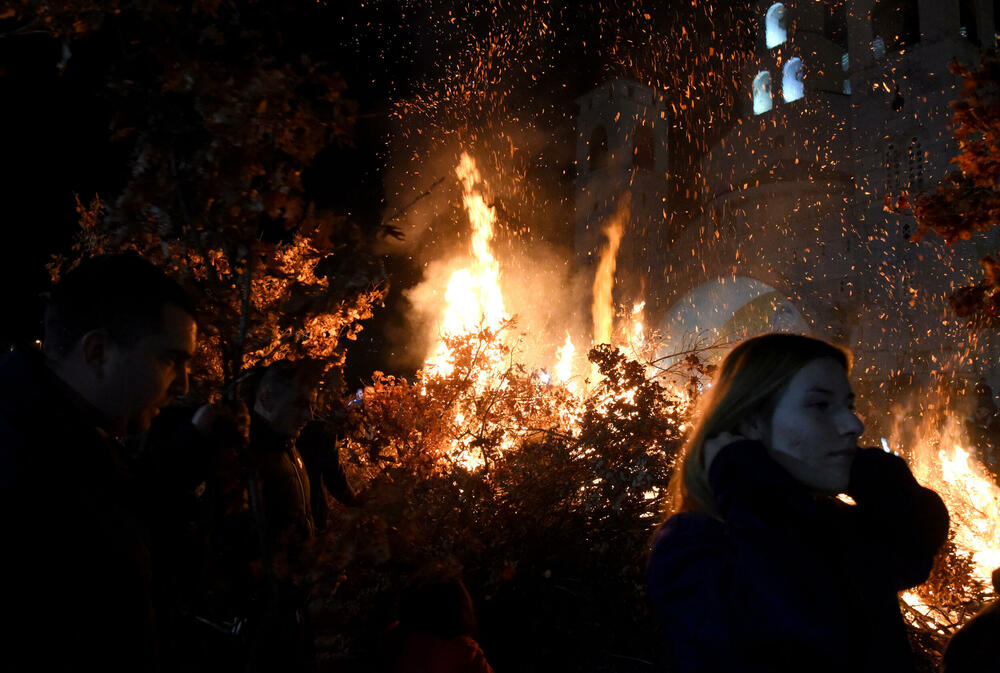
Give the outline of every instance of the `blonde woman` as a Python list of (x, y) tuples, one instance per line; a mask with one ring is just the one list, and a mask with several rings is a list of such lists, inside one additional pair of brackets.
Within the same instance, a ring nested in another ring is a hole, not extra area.
[[(675, 512), (656, 533), (649, 563), (650, 595), (663, 623), (671, 669), (675, 673), (765, 671), (914, 671), (914, 666), (896, 594), (925, 580), (948, 531), (948, 514), (938, 495), (917, 483), (902, 459), (877, 449), (859, 449), (857, 443), (864, 426), (853, 410), (854, 396), (848, 379), (849, 353), (821, 340), (792, 334), (770, 334), (743, 341), (724, 360), (694, 428), (671, 486)], [(838, 494), (848, 494), (855, 504), (837, 498)]]

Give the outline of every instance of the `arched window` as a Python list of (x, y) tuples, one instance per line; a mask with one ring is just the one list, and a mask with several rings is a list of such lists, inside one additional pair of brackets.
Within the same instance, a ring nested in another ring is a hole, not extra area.
[(908, 149), (907, 156), (909, 188), (912, 193), (916, 193), (923, 190), (924, 186), (924, 155), (920, 141), (916, 137), (912, 138)]
[(767, 11), (765, 17), (765, 35), (766, 45), (769, 49), (783, 43), (787, 40), (787, 29), (786, 25), (787, 11), (784, 5), (780, 2), (772, 5)]
[(795, 57), (787, 61), (783, 69), (782, 90), (783, 99), (787, 102), (798, 100), (804, 97), (804, 67), (800, 58)]
[(608, 162), (608, 139), (606, 129), (602, 126), (598, 126), (593, 130), (588, 147), (588, 154), (589, 170), (592, 171), (605, 167)]
[(769, 71), (762, 71), (754, 78), (752, 87), (753, 95), (753, 109), (755, 116), (772, 109), (773, 105), (771, 82), (771, 77)]
[(653, 171), (655, 162), (655, 148), (653, 135), (651, 129), (647, 127), (640, 126), (634, 131), (633, 162), (634, 167)]
[(826, 0), (824, 7), (824, 28), (823, 33), (826, 38), (843, 48), (847, 47), (847, 23), (846, 0)]
[[(876, 0), (871, 12), (872, 30), (874, 35), (882, 41), (884, 53), (893, 52), (920, 41), (919, 9), (917, 0)], [(880, 58), (877, 47), (876, 58)]]
[(960, 13), (960, 28), (962, 37), (976, 45), (980, 45), (976, 12), (974, 0), (961, 0), (959, 5)]
[(897, 195), (900, 190), (900, 155), (893, 144), (889, 144), (885, 152), (883, 165), (884, 169), (884, 176), (883, 191), (890, 194)]
[(993, 0), (993, 8), (994, 30), (994, 41), (997, 42), (1000, 37), (1000, 0)]
[(885, 42), (882, 38), (877, 36), (873, 39), (872, 46), (873, 51), (875, 59), (878, 60), (884, 57), (886, 52)]

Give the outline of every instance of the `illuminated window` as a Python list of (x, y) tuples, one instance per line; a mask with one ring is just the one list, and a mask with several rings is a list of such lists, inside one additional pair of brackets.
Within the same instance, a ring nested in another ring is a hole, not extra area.
[(796, 57), (789, 60), (785, 65), (783, 69), (782, 90), (783, 97), (786, 102), (790, 102), (804, 98), (804, 67), (800, 58)]
[(786, 20), (787, 12), (785, 6), (781, 3), (774, 3), (768, 10), (765, 16), (765, 33), (766, 45), (769, 49), (783, 43), (787, 40), (787, 35)]
[(849, 70), (849, 53), (844, 53), (841, 58), (841, 66), (843, 71), (846, 72)]
[(873, 50), (875, 59), (878, 60), (884, 57), (886, 49), (884, 40), (880, 37), (875, 37), (872, 43)]
[(754, 78), (752, 87), (753, 95), (753, 113), (757, 115), (772, 109), (773, 105), (771, 83), (771, 77), (769, 71), (762, 71)]

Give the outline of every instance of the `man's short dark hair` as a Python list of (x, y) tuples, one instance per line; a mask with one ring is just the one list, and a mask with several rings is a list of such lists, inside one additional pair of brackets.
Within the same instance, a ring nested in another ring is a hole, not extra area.
[(133, 253), (96, 256), (86, 260), (68, 273), (53, 287), (45, 311), (43, 348), (58, 357), (66, 356), (84, 335), (95, 329), (105, 329), (115, 343), (128, 347), (145, 336), (163, 329), (163, 309), (168, 304), (173, 304), (195, 318), (195, 310), (190, 296), (178, 283), (157, 267)]
[(295, 361), (285, 359), (277, 361), (262, 369), (258, 374), (254, 386), (254, 399), (261, 390), (282, 394), (290, 390), (293, 385), (300, 384), (307, 388), (320, 386), (320, 364), (309, 358), (303, 358)]

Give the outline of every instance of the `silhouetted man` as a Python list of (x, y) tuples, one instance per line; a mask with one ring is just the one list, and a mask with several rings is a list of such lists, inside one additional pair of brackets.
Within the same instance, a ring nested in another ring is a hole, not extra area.
[(187, 391), (187, 367), (195, 349), (196, 325), (190, 300), (180, 286), (157, 268), (133, 254), (100, 256), (84, 262), (55, 285), (46, 309), (42, 353), (16, 349), (0, 361), (0, 528), (4, 540), (0, 558), (0, 668), (7, 670), (63, 670), (146, 671), (156, 668), (156, 650), (150, 590), (151, 565), (140, 517), (140, 488), (131, 474), (120, 442), (128, 435), (146, 429), (160, 408)]
[(299, 671), (311, 654), (311, 636), (305, 622), (305, 607), (310, 587), (305, 578), (310, 569), (311, 549), (315, 534), (310, 498), (310, 483), (301, 457), (296, 447), (296, 440), (305, 424), (311, 419), (318, 386), (315, 364), (309, 361), (278, 361), (264, 370), (251, 394), (250, 453), (255, 466), (250, 491), (255, 514), (262, 529), (262, 555), (269, 586), (268, 608), (254, 645), (253, 659), (256, 671)]

